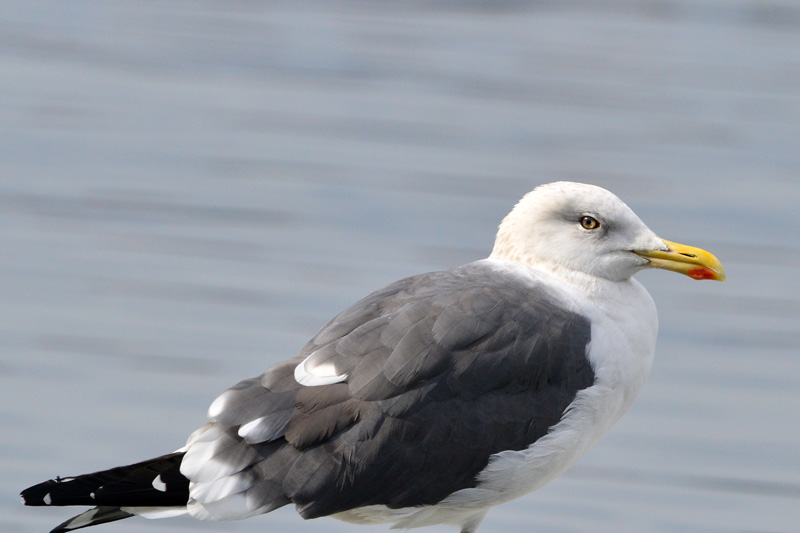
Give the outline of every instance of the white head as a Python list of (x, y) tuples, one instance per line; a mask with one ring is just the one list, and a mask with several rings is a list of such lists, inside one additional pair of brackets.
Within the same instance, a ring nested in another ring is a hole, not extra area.
[(675, 270), (699, 279), (724, 279), (724, 272), (718, 261), (706, 252), (662, 240), (644, 224), (638, 216), (614, 194), (597, 186), (568, 182), (556, 182), (538, 187), (523, 197), (501, 223), (491, 257), (535, 265), (555, 271), (577, 272), (613, 281), (627, 280), (640, 269), (650, 266)]

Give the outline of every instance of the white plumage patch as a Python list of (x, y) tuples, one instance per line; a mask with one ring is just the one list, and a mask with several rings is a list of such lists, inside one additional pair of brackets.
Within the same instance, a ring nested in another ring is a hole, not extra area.
[(261, 417), (241, 425), (237, 434), (250, 444), (271, 441), (282, 436), (289, 421), (291, 416), (291, 410), (286, 410), (288, 411), (273, 413), (267, 416)]
[(298, 383), (305, 386), (316, 386), (327, 385), (341, 382), (347, 379), (347, 374), (337, 374), (334, 365), (330, 362), (320, 358), (321, 352), (315, 352), (309, 356), (295, 368), (294, 376)]
[(207, 412), (209, 420), (214, 420), (225, 410), (227, 403), (227, 399), (223, 394), (215, 399), (209, 407)]
[(266, 417), (262, 417), (251, 421), (241, 426), (238, 431), (238, 435), (243, 438), (249, 442), (258, 441), (253, 438), (256, 434), (260, 433), (260, 429), (266, 421)]
[(249, 477), (238, 475), (235, 475), (205, 483), (192, 483), (190, 490), (191, 498), (203, 504), (217, 501), (233, 494), (239, 493), (248, 489), (253, 485), (253, 481)]
[(208, 470), (209, 463), (217, 448), (216, 442), (222, 435), (221, 431), (215, 426), (206, 426), (202, 432), (195, 432), (192, 436), (185, 455), (181, 463), (180, 468), (181, 473), (190, 480), (197, 481), (205, 481), (202, 479), (198, 479), (200, 471), (204, 469)]

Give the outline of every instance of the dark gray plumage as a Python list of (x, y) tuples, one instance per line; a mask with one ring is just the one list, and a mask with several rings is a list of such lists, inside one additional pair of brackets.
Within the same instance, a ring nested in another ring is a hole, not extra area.
[[(586, 356), (591, 324), (583, 317), (560, 308), (546, 288), (479, 262), (455, 269), (406, 278), (372, 294), (336, 316), (291, 360), (274, 366), (258, 379), (245, 380), (221, 396), (220, 413), (211, 418), (227, 435), (212, 444), (219, 463), (244, 476), (258, 473), (247, 495), (252, 507), (273, 506), (294, 502), (305, 518), (323, 516), (362, 506), (380, 504), (393, 508), (435, 504), (459, 489), (475, 486), (477, 474), (486, 466), (491, 455), (506, 450), (522, 450), (541, 437), (558, 421), (579, 390), (592, 386), (595, 376)], [(311, 363), (332, 365), (336, 374), (347, 374), (346, 381), (319, 386), (300, 386), (294, 378), (295, 367), (312, 354)], [(269, 431), (248, 431), (249, 443), (236, 434), (239, 425), (258, 418)], [(202, 469), (189, 477), (202, 483)], [(263, 461), (282, 468), (262, 468)]]

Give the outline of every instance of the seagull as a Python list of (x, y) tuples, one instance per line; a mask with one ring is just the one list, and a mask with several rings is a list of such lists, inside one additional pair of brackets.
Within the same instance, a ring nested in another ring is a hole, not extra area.
[(388, 524), (400, 530), (449, 523), (464, 533), (474, 533), (490, 508), (534, 491), (562, 474), (592, 447), (630, 407), (652, 369), (658, 326), (657, 312), (650, 294), (631, 276), (645, 268), (667, 269), (700, 280), (726, 280), (722, 265), (710, 252), (660, 239), (615, 194), (596, 186), (565, 181), (539, 186), (523, 197), (501, 223), (490, 257), (455, 268), (405, 278), (368, 295), (334, 317), (294, 356), (226, 390), (209, 406), (208, 423), (191, 434), (184, 448), (157, 458), (84, 475), (54, 478), (22, 491), (23, 504), (34, 506), (89, 505), (93, 508), (57, 526), (51, 533), (61, 533), (135, 516), (158, 518), (187, 514), (199, 520), (246, 519), (292, 503), (304, 520), (327, 516), (357, 524)]

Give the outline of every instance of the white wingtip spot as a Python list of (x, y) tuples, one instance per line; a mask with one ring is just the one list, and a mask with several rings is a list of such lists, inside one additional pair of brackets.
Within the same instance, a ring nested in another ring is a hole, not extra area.
[(338, 383), (343, 381), (348, 377), (347, 374), (336, 375), (333, 364), (321, 364), (311, 366), (310, 370), (306, 368), (306, 364), (314, 354), (308, 357), (295, 368), (294, 375), (296, 381), (300, 384), (306, 386), (317, 386)]
[(52, 501), (52, 498), (49, 492), (43, 497), (43, 502), (47, 505), (51, 505)]
[(162, 479), (161, 475), (160, 475), (154, 479), (152, 483), (152, 486), (157, 490), (162, 492), (166, 492), (167, 488), (166, 484)]

